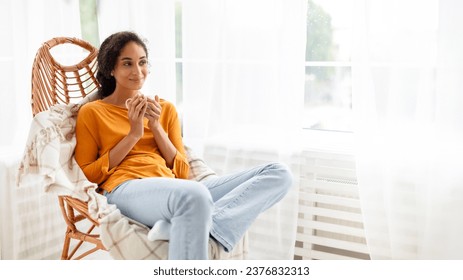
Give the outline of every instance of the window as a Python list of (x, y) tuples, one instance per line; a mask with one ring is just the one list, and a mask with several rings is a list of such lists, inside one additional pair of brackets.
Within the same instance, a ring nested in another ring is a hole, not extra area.
[(82, 39), (83, 39), (89, 42), (94, 46), (100, 46), (98, 29), (97, 10), (97, 4), (96, 0), (80, 0), (79, 2), (81, 27)]
[[(352, 101), (350, 52), (352, 24), (351, 25), (353, 0), (308, 0), (307, 25), (307, 40), (305, 70), (305, 82), (303, 128), (334, 131), (352, 131)], [(182, 99), (182, 29), (182, 1), (176, 0), (176, 70), (177, 92), (177, 105), (181, 107)]]
[(352, 131), (352, 101), (350, 52), (352, 25), (352, 14), (353, 0), (308, 0), (307, 25), (307, 43), (306, 50), (304, 108), (303, 125), (305, 129), (314, 129), (336, 131)]

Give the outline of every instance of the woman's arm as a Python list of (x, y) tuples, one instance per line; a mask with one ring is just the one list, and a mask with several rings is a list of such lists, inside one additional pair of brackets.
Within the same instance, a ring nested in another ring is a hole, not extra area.
[(78, 113), (76, 125), (76, 144), (74, 157), (77, 162), (89, 181), (100, 184), (108, 178), (113, 171), (109, 167), (109, 153), (99, 155), (98, 135), (96, 132), (98, 131), (98, 127), (96, 123), (95, 118), (92, 113), (87, 107), (83, 106)]
[(157, 122), (158, 123), (154, 124), (150, 127), (153, 133), (155, 141), (163, 157), (166, 161), (168, 167), (172, 169), (173, 165), (174, 159), (177, 153), (177, 150), (168, 137), (162, 126)]
[(181, 129), (177, 113), (174, 106), (168, 102), (164, 103), (165, 108), (164, 112), (159, 100), (159, 96), (155, 96), (155, 99), (148, 99), (149, 103), (146, 116), (149, 121), (149, 126), (153, 133), (155, 141), (163, 157), (166, 161), (167, 166), (173, 171), (177, 178), (188, 178), (189, 167), (184, 148), (183, 141), (181, 134)]
[(146, 116), (149, 121), (149, 126), (154, 135), (154, 139), (159, 149), (169, 168), (172, 168), (173, 166), (174, 159), (177, 153), (177, 149), (171, 141), (168, 136), (161, 124), (159, 120), (162, 113), (162, 107), (159, 101), (159, 97), (156, 95), (154, 100), (149, 98), (149, 105)]

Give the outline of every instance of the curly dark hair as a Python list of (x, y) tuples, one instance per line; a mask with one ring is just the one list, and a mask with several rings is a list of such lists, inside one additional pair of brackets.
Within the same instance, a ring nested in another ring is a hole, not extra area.
[(106, 97), (110, 95), (114, 92), (116, 85), (116, 80), (111, 74), (115, 67), (118, 58), (122, 49), (126, 44), (130, 42), (134, 42), (142, 47), (145, 51), (147, 58), (148, 56), (148, 51), (144, 40), (141, 39), (136, 33), (129, 31), (121, 31), (123, 32), (118, 32), (111, 35), (104, 40), (99, 49), (98, 58), (97, 56), (98, 69), (96, 77), (101, 86), (99, 92), (102, 97)]

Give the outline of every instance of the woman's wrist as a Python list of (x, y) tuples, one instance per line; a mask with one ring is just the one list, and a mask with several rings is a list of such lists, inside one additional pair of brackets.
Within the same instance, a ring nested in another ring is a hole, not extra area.
[(149, 123), (149, 127), (152, 131), (153, 132), (160, 129), (161, 127), (161, 126), (158, 120), (154, 121), (150, 121)]
[(137, 135), (140, 133), (137, 133), (131, 130), (131, 132), (130, 130), (126, 137), (130, 142), (132, 142), (136, 143), (142, 136), (143, 135)]

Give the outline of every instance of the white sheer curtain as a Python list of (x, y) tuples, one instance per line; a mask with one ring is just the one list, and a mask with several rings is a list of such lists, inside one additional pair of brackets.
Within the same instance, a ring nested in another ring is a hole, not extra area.
[[(220, 173), (226, 173), (246, 168), (263, 162), (276, 161), (284, 162), (290, 165), (296, 178), (298, 178), (298, 143), (301, 126), (300, 118), (304, 99), (304, 63), (306, 32), (306, 1), (260, 0), (247, 1), (241, 0), (220, 0), (216, 1), (201, 0), (197, 1), (183, 1), (182, 35), (183, 53), (183, 92), (184, 138), (197, 150), (203, 153), (207, 162)], [(250, 241), (250, 257), (258, 259), (293, 259), (298, 203), (297, 198), (298, 182), (296, 182), (293, 192), (283, 201), (261, 216), (249, 231)]]
[(2, 131), (7, 133), (2, 133), (0, 137), (0, 145), (13, 145), (25, 142), (31, 117), (30, 100), (31, 67), (37, 50), (43, 42), (56, 36), (67, 36), (80, 37), (79, 0), (41, 0), (37, 1), (31, 0), (7, 0), (0, 2), (0, 28), (2, 36), (2, 42), (0, 46), (0, 97), (2, 101), (0, 105), (0, 120)]
[(15, 182), (15, 177), (19, 162), (23, 153), (32, 115), (30, 103), (31, 91), (31, 78), (32, 64), (37, 50), (43, 42), (57, 36), (65, 36), (80, 37), (79, 0), (7, 0), (0, 2), (0, 29), (2, 36), (0, 47), (0, 126), (2, 132), (0, 136), (0, 209), (1, 259), (28, 259), (59, 258), (65, 226), (59, 210), (58, 203), (55, 197), (46, 196), (42, 190), (34, 188), (34, 186), (17, 188)]
[[(287, 133), (301, 129), (300, 116), (303, 104), (303, 95), (305, 36), (306, 1), (255, 0), (251, 1), (231, 1), (225, 0), (215, 1), (201, 0), (199, 1), (184, 1), (183, 6), (183, 51), (184, 91), (186, 123), (185, 131), (186, 137), (200, 142), (207, 138), (246, 127), (259, 127), (271, 133), (273, 137), (267, 141), (283, 142), (287, 143)], [(259, 135), (255, 133), (239, 135), (248, 141)]]
[(353, 104), (356, 115), (356, 132), (359, 188), (367, 240), (372, 259), (461, 259), (463, 255), (463, 223), (460, 215), (463, 211), (463, 175), (461, 161), (463, 153), (463, 82), (463, 41), (460, 35), (463, 31), (462, 2), (457, 0), (411, 1), (391, 1), (357, 0), (355, 9), (353, 69)]

